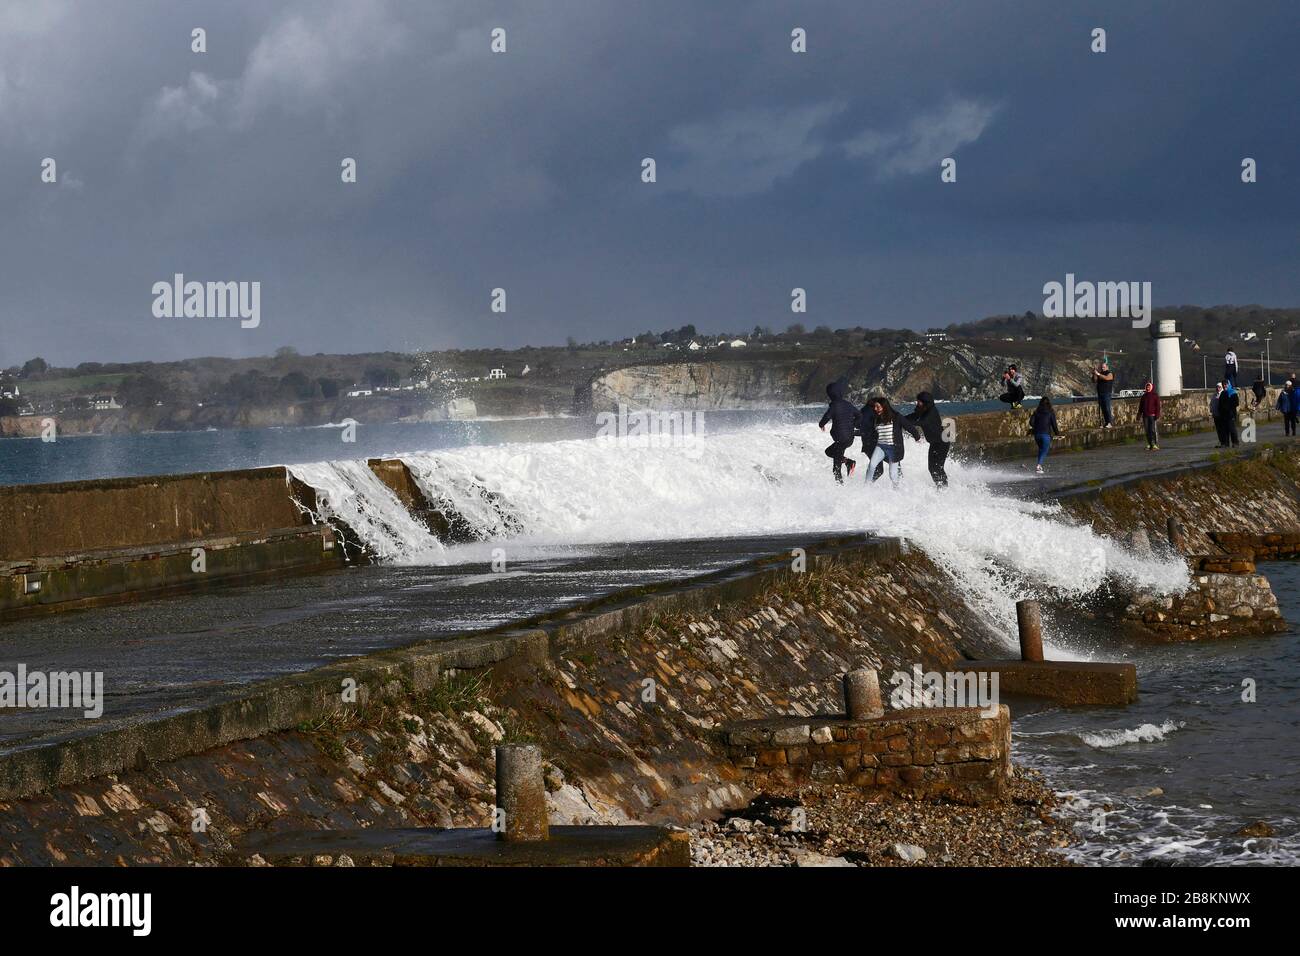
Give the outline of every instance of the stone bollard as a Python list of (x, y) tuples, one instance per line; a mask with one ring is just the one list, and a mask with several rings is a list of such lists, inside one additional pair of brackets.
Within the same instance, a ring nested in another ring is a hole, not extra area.
[(1031, 600), (1020, 600), (1016, 605), (1018, 629), (1022, 661), (1043, 662), (1041, 611), (1039, 603)]
[(846, 714), (849, 720), (861, 720), (883, 716), (884, 712), (877, 672), (873, 669), (861, 668), (846, 673), (843, 679)]
[(1137, 526), (1130, 531), (1128, 541), (1130, 550), (1136, 554), (1142, 556), (1146, 556), (1152, 553), (1150, 538), (1146, 528), (1142, 526)]
[(549, 834), (548, 816), (540, 747), (534, 745), (504, 744), (496, 746), (496, 802), (504, 817), (504, 827), (497, 837), (512, 842), (531, 842), (548, 840)]
[(1187, 549), (1187, 543), (1185, 534), (1182, 526), (1178, 519), (1170, 515), (1167, 519), (1167, 533), (1170, 545), (1175, 552), (1186, 553)]

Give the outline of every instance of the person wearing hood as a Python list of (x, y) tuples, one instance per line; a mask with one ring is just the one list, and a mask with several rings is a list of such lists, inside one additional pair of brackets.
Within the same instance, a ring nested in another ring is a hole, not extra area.
[(1161, 400), (1152, 383), (1149, 379), (1144, 385), (1144, 389), (1138, 403), (1138, 413), (1144, 422), (1148, 444), (1148, 450), (1159, 450), (1158, 420), (1161, 414)]
[(1280, 391), (1277, 400), (1276, 407), (1284, 418), (1284, 436), (1295, 437), (1297, 432), (1297, 420), (1300, 415), (1300, 405), (1297, 404), (1300, 399), (1294, 380), (1288, 380)]
[(1238, 373), (1238, 357), (1233, 349), (1229, 348), (1225, 354), (1224, 363), (1224, 377), (1226, 385), (1235, 390), (1236, 381)]
[(853, 442), (858, 422), (858, 411), (844, 398), (847, 388), (846, 383), (842, 379), (828, 385), (826, 391), (829, 401), (829, 405), (818, 426), (824, 431), (829, 422), (832, 442), (825, 450), (825, 454), (833, 460), (833, 474), (836, 482), (843, 483), (842, 468), (847, 464), (849, 478), (853, 473), (856, 462), (843, 454)]
[(1240, 436), (1237, 417), (1241, 395), (1232, 383), (1228, 382), (1225, 386), (1224, 392), (1219, 398), (1220, 415), (1224, 424), (1224, 432), (1229, 444), (1234, 447), (1240, 445)]
[(875, 481), (872, 473), (878, 464), (887, 464), (891, 481), (897, 490), (901, 479), (901, 462), (904, 456), (903, 433), (907, 432), (917, 441), (921, 435), (920, 429), (905, 417), (895, 411), (884, 396), (874, 396), (868, 402), (872, 416), (870, 425), (866, 424), (865, 415), (861, 427), (863, 452), (871, 455), (867, 471), (867, 482)]
[(1223, 415), (1222, 401), (1225, 391), (1223, 382), (1217, 382), (1216, 391), (1209, 401), (1210, 414), (1214, 423), (1218, 440), (1216, 447), (1222, 448), (1228, 446), (1230, 439), (1229, 439), (1227, 423)]
[(905, 417), (919, 428), (929, 446), (928, 457), (928, 469), (936, 486), (942, 488), (947, 486), (948, 480), (944, 466), (950, 449), (950, 443), (944, 439), (944, 423), (934, 403), (932, 395), (927, 391), (921, 391), (916, 397), (916, 408)]

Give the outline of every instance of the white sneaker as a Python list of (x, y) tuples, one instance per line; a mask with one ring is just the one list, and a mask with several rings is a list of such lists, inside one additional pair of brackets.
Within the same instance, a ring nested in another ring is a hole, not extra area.
[(1036, 474), (1040, 475), (1045, 474), (1041, 465), (1036, 465)]

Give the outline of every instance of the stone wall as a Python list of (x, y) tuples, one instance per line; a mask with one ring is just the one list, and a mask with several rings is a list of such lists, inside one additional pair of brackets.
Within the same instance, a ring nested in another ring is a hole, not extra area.
[[(1112, 406), (1114, 428), (1104, 429), (1099, 407), (1095, 400), (1056, 405), (1055, 410), (1062, 437), (1053, 441), (1053, 448), (1076, 449), (1095, 447), (1145, 437), (1145, 427), (1137, 412), (1139, 398), (1114, 399)], [(1030, 400), (1021, 412), (995, 412), (956, 416), (957, 449), (987, 459), (1001, 459), (1031, 452), (1035, 446), (1028, 432), (1028, 421), (1036, 402)], [(1163, 435), (1212, 429), (1214, 425), (1209, 413), (1210, 393), (1202, 390), (1162, 399), (1161, 431)], [(1252, 413), (1258, 421), (1271, 421), (1279, 416), (1273, 408), (1278, 389), (1272, 389), (1258, 411)], [(1243, 410), (1240, 415), (1243, 420), (1248, 413)]]
[(1193, 587), (1182, 595), (1168, 596), (1137, 595), (1125, 609), (1124, 618), (1133, 623), (1139, 623), (1145, 632), (1162, 640), (1191, 640), (1281, 632), (1287, 628), (1267, 578), (1256, 574), (1256, 564), (1249, 554), (1217, 555), (1194, 556), (1188, 560), (1194, 573)]
[(924, 708), (888, 711), (883, 717), (860, 720), (836, 717), (758, 719), (730, 725), (723, 730), (729, 756), (753, 783), (799, 783), (811, 778), (827, 778), (911, 798), (937, 798), (976, 804), (1003, 797), (1011, 774), (1010, 711), (1000, 704), (994, 716), (973, 708)]

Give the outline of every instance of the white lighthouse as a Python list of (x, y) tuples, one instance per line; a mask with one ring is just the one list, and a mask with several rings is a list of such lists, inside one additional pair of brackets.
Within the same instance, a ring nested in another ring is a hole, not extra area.
[(1183, 386), (1180, 346), (1180, 338), (1174, 319), (1160, 319), (1153, 327), (1152, 334), (1154, 354), (1155, 377), (1154, 386), (1158, 395), (1164, 397), (1181, 395)]

